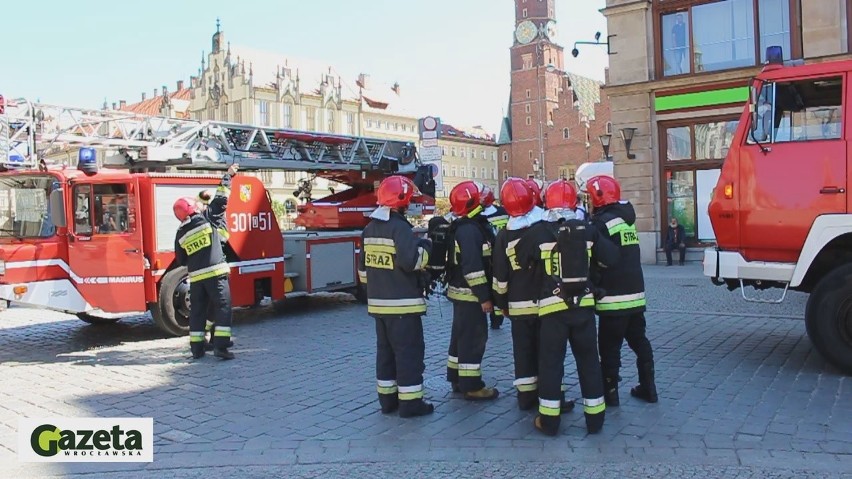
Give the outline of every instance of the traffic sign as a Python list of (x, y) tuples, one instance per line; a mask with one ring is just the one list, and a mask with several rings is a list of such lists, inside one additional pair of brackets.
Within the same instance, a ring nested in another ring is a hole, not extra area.
[(422, 161), (440, 161), (442, 157), (442, 147), (426, 147), (420, 149), (419, 153)]
[(433, 147), (437, 147), (438, 145), (438, 140), (436, 139), (425, 139), (421, 141), (421, 148)]

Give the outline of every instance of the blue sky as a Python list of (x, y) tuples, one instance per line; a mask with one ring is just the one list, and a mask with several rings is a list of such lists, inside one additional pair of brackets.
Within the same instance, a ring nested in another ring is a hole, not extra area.
[[(421, 113), (441, 116), (444, 121), (459, 126), (482, 125), (495, 133), (509, 96), (509, 49), (513, 39), (514, 19), (513, 0), (228, 0), (148, 0), (144, 2), (125, 2), (113, 0), (47, 1), (32, 0), (23, 2), (4, 2), (4, 25), (0, 30), (3, 64), (0, 74), (0, 95), (38, 99), (46, 103), (92, 107), (122, 99), (131, 103), (165, 84), (173, 91), (177, 79), (186, 80), (199, 69), (202, 51), (208, 52), (218, 16), (227, 40), (234, 44), (333, 63), (339, 71), (371, 74), (373, 78), (389, 83), (397, 81)], [(608, 60), (604, 47), (582, 46), (578, 60), (569, 54), (575, 40), (592, 40), (596, 30), (606, 36), (606, 21), (599, 12), (605, 0), (557, 0), (558, 42), (565, 47), (566, 69), (601, 80)]]

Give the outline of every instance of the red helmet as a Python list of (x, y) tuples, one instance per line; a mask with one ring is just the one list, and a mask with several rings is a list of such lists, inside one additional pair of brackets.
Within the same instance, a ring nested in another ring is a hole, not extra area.
[(536, 206), (543, 207), (542, 192), (543, 183), (539, 180), (531, 178), (527, 178), (526, 182), (532, 191), (534, 195), (535, 203)]
[(577, 204), (577, 192), (573, 185), (564, 179), (560, 179), (553, 182), (548, 185), (544, 192), (545, 204), (548, 209), (561, 208), (566, 208), (575, 209)]
[(384, 179), (377, 190), (377, 201), (380, 206), (386, 206), (394, 209), (398, 208), (407, 207), (410, 203), (412, 198), (419, 195), (419, 191), (413, 182), (407, 177), (398, 175), (394, 175)]
[(182, 222), (186, 220), (186, 218), (198, 212), (198, 204), (194, 199), (186, 197), (177, 199), (173, 206), (174, 213), (177, 219)]
[(501, 201), (508, 214), (513, 217), (517, 217), (522, 216), (530, 212), (535, 206), (535, 194), (528, 182), (520, 178), (509, 178), (503, 184), (501, 188)]
[(618, 202), (621, 198), (620, 186), (617, 180), (609, 176), (603, 175), (598, 175), (589, 179), (586, 183), (590, 201), (593, 207), (597, 208)]
[(495, 198), (494, 194), (492, 189), (486, 185), (482, 184), (481, 197), (481, 203), (483, 208), (487, 208), (493, 205)]
[(458, 184), (451, 190), (449, 198), (450, 200), (452, 213), (459, 217), (466, 216), (478, 207), (481, 207), (481, 198), (480, 185), (471, 180), (466, 180)]

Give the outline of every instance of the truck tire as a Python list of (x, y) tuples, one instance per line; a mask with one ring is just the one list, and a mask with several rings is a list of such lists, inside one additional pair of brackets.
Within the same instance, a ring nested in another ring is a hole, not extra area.
[(105, 318), (94, 316), (90, 314), (86, 313), (77, 313), (76, 316), (81, 320), (89, 324), (97, 325), (114, 324), (121, 319), (117, 317), (115, 318)]
[(838, 267), (822, 278), (813, 290), (808, 300), (805, 315), (805, 322), (808, 335), (815, 348), (831, 363), (847, 374), (852, 375), (852, 264), (848, 264)]
[(183, 267), (178, 267), (166, 273), (161, 280), (157, 304), (152, 305), (152, 316), (157, 327), (171, 336), (184, 336), (188, 334), (189, 328), (189, 286), (187, 269)]

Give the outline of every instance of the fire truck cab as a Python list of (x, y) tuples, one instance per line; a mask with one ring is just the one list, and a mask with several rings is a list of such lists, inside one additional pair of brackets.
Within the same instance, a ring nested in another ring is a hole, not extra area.
[(818, 351), (832, 363), (847, 372), (852, 372), (852, 201), (848, 192), (850, 151), (849, 142), (852, 137), (851, 111), (852, 61), (848, 60), (802, 65), (783, 66), (778, 48), (769, 47), (769, 63), (751, 83), (751, 98), (743, 113), (708, 209), (718, 246), (705, 251), (704, 272), (716, 285), (726, 285), (731, 291), (740, 288), (746, 301), (745, 285), (758, 289), (779, 288), (784, 291), (776, 302), (782, 302), (788, 289), (810, 293), (805, 314), (808, 335)]

